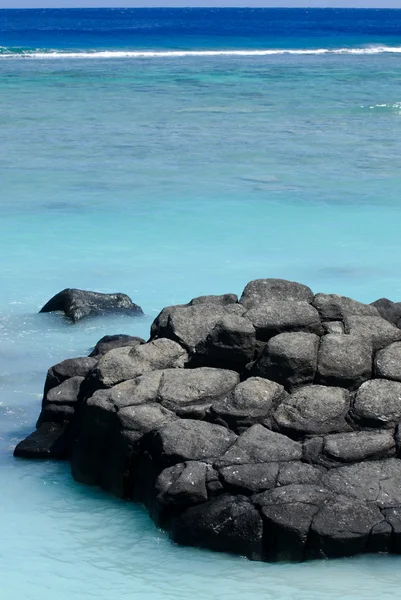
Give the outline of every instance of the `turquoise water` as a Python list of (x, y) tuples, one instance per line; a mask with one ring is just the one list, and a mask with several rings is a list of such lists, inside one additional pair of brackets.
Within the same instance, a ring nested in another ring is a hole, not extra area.
[[(268, 565), (173, 545), (140, 508), (73, 482), (66, 464), (24, 462), (11, 458), (14, 445), (35, 426), (46, 369), (65, 357), (85, 354), (102, 335), (123, 332), (146, 337), (152, 320), (163, 306), (206, 293), (240, 292), (248, 280), (259, 277), (282, 277), (302, 281), (317, 291), (342, 293), (369, 302), (381, 296), (401, 300), (400, 188), (401, 184), (401, 66), (399, 53), (368, 48), (369, 33), (356, 35), (353, 47), (365, 52), (347, 54), (187, 55), (139, 57), (134, 53), (163, 43), (130, 43), (126, 37), (118, 49), (114, 39), (78, 48), (76, 40), (63, 44), (81, 56), (60, 52), (40, 59), (41, 52), (56, 47), (52, 40), (37, 45), (40, 51), (32, 54), (33, 42), (14, 29), (12, 35), (32, 53), (29, 59), (18, 54), (0, 60), (0, 238), (1, 260), (0, 313), (0, 564), (1, 600), (64, 600), (177, 599), (358, 600), (394, 599), (400, 590), (398, 557), (370, 557), (295, 565)], [(37, 311), (54, 293), (68, 286), (129, 293), (148, 315), (140, 320), (124, 318), (97, 319), (71, 326), (55, 315), (37, 315)], [(374, 43), (401, 46), (399, 33), (374, 31)], [(215, 48), (249, 49), (234, 36), (216, 39)], [(165, 38), (164, 49), (199, 48), (175, 32), (174, 45)], [(280, 48), (300, 48), (304, 37), (290, 39), (281, 34)], [(347, 40), (327, 38), (324, 47), (341, 48), (351, 37), (347, 30)], [(10, 49), (13, 43), (0, 26), (0, 44)], [(254, 38), (254, 47), (279, 47), (273, 42)], [(88, 57), (88, 48), (108, 55)], [(122, 47), (132, 54), (119, 56)]]

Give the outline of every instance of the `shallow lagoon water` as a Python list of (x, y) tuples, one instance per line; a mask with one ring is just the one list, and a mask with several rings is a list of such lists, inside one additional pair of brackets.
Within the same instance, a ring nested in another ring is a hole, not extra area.
[[(14, 445), (33, 429), (39, 411), (45, 372), (50, 365), (69, 356), (85, 355), (102, 335), (123, 332), (147, 337), (151, 321), (163, 306), (206, 293), (240, 292), (248, 280), (259, 277), (282, 277), (302, 281), (317, 291), (342, 293), (370, 303), (381, 295), (401, 301), (400, 183), (401, 129), (401, 64), (396, 54), (357, 55), (299, 55), (93, 59), (63, 57), (0, 60), (0, 238), (2, 279), (0, 289), (0, 580), (2, 600), (60, 600), (144, 598), (154, 600), (218, 598), (284, 600), (366, 600), (394, 598), (400, 590), (400, 557), (377, 556), (293, 565), (258, 564), (234, 557), (176, 546), (154, 526), (143, 509), (73, 482), (66, 464), (24, 462), (11, 458)], [(56, 292), (68, 286), (127, 293), (145, 309), (145, 319), (117, 317), (90, 320), (71, 326), (57, 315), (37, 315), (38, 309)]]

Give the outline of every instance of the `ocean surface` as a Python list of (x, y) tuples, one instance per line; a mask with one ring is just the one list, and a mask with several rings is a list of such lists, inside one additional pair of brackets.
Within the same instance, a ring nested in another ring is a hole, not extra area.
[[(337, 292), (368, 302), (382, 296), (401, 301), (401, 11), (371, 10), (125, 10), (0, 10), (0, 596), (1, 600), (229, 600), (393, 600), (401, 593), (401, 557), (376, 556), (293, 565), (253, 563), (237, 557), (175, 546), (150, 520), (142, 507), (116, 500), (101, 491), (73, 483), (67, 464), (13, 460), (13, 446), (35, 427), (47, 367), (67, 357), (84, 355), (102, 335), (123, 332), (147, 337), (150, 323), (162, 307), (208, 293), (239, 292), (251, 278), (282, 277), (305, 282), (317, 292)], [(146, 311), (146, 319), (100, 318), (71, 326), (56, 314), (37, 315), (39, 308), (65, 286), (128, 293)]]

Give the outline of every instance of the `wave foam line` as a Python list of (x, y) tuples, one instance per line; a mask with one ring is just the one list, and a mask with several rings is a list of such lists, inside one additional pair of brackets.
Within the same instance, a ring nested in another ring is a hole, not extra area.
[(9, 49), (0, 49), (0, 58), (47, 59), (107, 59), (130, 58), (166, 58), (199, 57), (236, 56), (240, 57), (286, 55), (360, 55), (391, 54), (397, 54), (401, 53), (401, 47), (397, 47), (377, 46), (378, 47), (358, 48), (346, 48), (330, 49), (326, 48), (316, 49), (280, 49), (258, 50), (203, 50), (189, 51), (185, 50), (181, 51), (111, 51), (73, 52), (65, 51), (61, 52), (57, 51), (29, 51), (16, 53)]

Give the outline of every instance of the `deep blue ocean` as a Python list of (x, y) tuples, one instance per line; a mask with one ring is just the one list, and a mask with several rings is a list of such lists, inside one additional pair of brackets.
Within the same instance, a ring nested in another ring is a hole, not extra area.
[[(85, 354), (102, 335), (123, 332), (145, 336), (161, 307), (207, 293), (240, 292), (248, 280), (261, 277), (281, 277), (301, 281), (317, 291), (345, 294), (368, 302), (382, 296), (401, 301), (401, 10), (362, 10), (118, 9), (114, 10), (0, 10), (0, 596), (1, 600), (254, 600), (395, 600), (401, 593), (401, 557), (378, 556), (292, 565), (255, 563), (226, 555), (178, 547), (156, 528), (142, 508), (73, 482), (67, 464), (13, 460), (13, 446), (35, 427), (47, 367), (65, 358)], [(71, 326), (56, 315), (36, 313), (51, 296), (66, 286), (127, 293), (146, 311), (146, 319), (103, 318)]]

